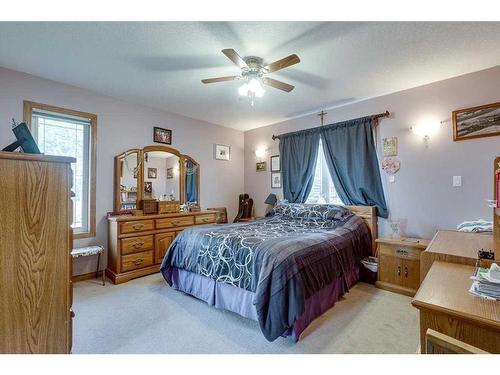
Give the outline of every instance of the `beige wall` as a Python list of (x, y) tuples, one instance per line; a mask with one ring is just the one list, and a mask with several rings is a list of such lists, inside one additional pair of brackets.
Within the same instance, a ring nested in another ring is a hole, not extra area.
[[(243, 150), (244, 136), (242, 132), (209, 123), (127, 102), (86, 90), (6, 69), (0, 67), (0, 147), (3, 148), (14, 140), (10, 123), (12, 117), (22, 121), (23, 99), (98, 114), (97, 155), (97, 199), (96, 203), (97, 225), (97, 237), (75, 241), (75, 246), (83, 246), (89, 244), (102, 244), (107, 246), (107, 229), (106, 212), (113, 210), (113, 160), (114, 156), (130, 148), (140, 148), (152, 144), (153, 126), (171, 129), (173, 133), (173, 141), (172, 146), (193, 157), (201, 165), (201, 207), (227, 206), (229, 218), (236, 216), (239, 195), (243, 190)], [(215, 143), (231, 145), (231, 162), (213, 160), (213, 148)], [(95, 259), (81, 259), (75, 260), (74, 273), (81, 274), (93, 271), (95, 266)]]

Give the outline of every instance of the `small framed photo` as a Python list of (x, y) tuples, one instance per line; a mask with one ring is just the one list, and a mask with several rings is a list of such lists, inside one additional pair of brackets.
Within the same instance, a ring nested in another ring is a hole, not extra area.
[(272, 174), (271, 172), (271, 188), (281, 188), (281, 173), (277, 172), (273, 172)]
[(168, 179), (173, 179), (174, 177), (174, 169), (172, 166), (171, 168), (167, 168), (166, 177)]
[(148, 168), (148, 178), (152, 179), (156, 179), (157, 177), (157, 168)]
[(398, 138), (396, 137), (393, 137), (389, 138), (384, 138), (382, 139), (383, 147), (383, 156), (386, 157), (397, 156), (398, 152)]
[(270, 157), (271, 168), (271, 172), (278, 172), (281, 170), (280, 167), (280, 157), (279, 155), (275, 155)]
[(214, 149), (214, 156), (216, 160), (220, 160), (229, 161), (230, 159), (230, 146), (218, 144), (215, 144)]
[(266, 171), (266, 162), (264, 161), (260, 162), (257, 162), (256, 165), (256, 172), (262, 172)]
[(152, 182), (144, 182), (144, 192), (147, 193), (152, 193)]
[(172, 143), (172, 132), (170, 129), (166, 129), (157, 127), (154, 127), (154, 130), (153, 141), (157, 143), (161, 143), (171, 145)]
[(452, 111), (453, 135), (454, 141), (456, 141), (500, 135), (500, 102), (495, 103)]

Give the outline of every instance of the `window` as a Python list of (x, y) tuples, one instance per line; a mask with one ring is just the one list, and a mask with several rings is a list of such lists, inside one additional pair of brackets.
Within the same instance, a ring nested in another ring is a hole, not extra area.
[(335, 204), (342, 205), (343, 203), (337, 193), (328, 169), (321, 140), (320, 140), (316, 165), (313, 186), (305, 203), (312, 204)]
[(32, 133), (42, 153), (49, 155), (72, 157), (76, 159), (76, 163), (72, 163), (73, 177), (73, 191), (75, 195), (73, 199), (73, 229), (75, 238), (81, 238), (95, 236), (95, 150), (96, 116), (92, 114), (79, 112), (25, 101), (25, 113), (29, 116)]

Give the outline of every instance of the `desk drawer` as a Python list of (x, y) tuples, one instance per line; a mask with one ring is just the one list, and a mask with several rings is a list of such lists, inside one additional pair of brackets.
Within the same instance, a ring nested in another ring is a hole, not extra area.
[(195, 224), (204, 224), (215, 223), (216, 221), (216, 214), (206, 214), (202, 215), (199, 215), (195, 216)]
[(121, 260), (122, 266), (122, 272), (130, 271), (133, 270), (153, 265), (153, 251), (151, 250), (122, 256)]
[(123, 239), (121, 239), (121, 253), (122, 255), (149, 250), (153, 249), (153, 235), (147, 235), (149, 236), (134, 237)]
[(154, 229), (154, 224), (153, 220), (137, 220), (139, 221), (121, 222), (120, 225), (120, 234), (123, 234), (137, 232), (152, 230)]
[(194, 217), (192, 216), (185, 216), (181, 217), (177, 217), (169, 218), (157, 219), (156, 222), (156, 228), (158, 229), (173, 228), (193, 225), (194, 223)]
[(378, 248), (379, 254), (387, 255), (404, 259), (409, 259), (420, 260), (420, 254), (422, 250), (417, 249), (413, 247), (388, 244), (379, 243), (379, 247)]

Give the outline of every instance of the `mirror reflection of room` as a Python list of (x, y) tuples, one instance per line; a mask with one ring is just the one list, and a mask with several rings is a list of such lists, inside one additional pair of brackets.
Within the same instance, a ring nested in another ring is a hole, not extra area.
[(144, 199), (172, 200), (179, 201), (180, 199), (179, 184), (179, 157), (171, 153), (160, 151), (151, 151), (144, 154)]
[(185, 200), (187, 204), (196, 206), (198, 202), (197, 185), (198, 177), (197, 177), (199, 165), (188, 159), (185, 162)]
[(137, 174), (139, 169), (138, 166), (138, 156), (137, 152), (132, 152), (125, 155), (122, 160), (121, 167), (120, 187), (121, 203), (121, 210), (136, 209), (137, 207)]

